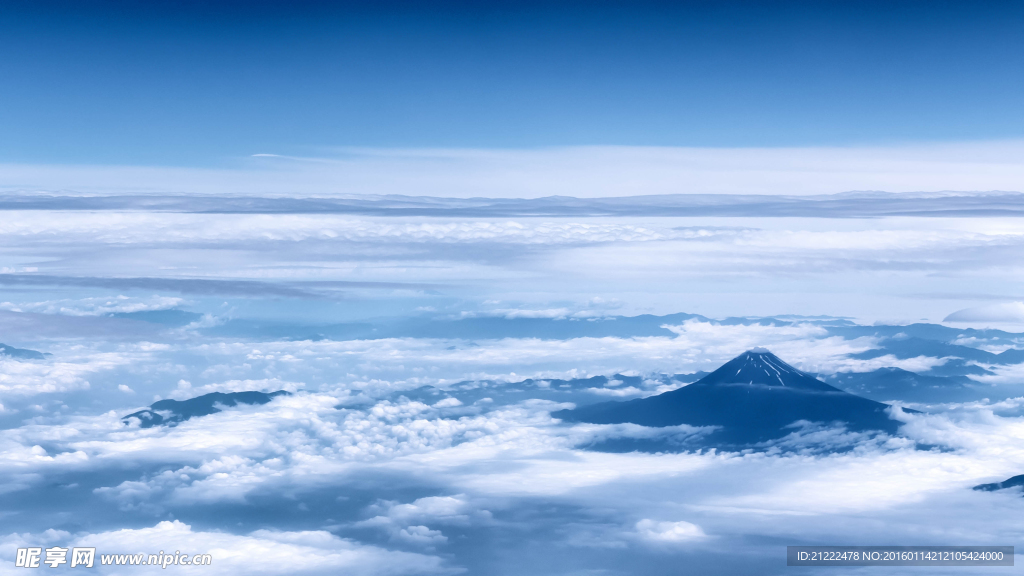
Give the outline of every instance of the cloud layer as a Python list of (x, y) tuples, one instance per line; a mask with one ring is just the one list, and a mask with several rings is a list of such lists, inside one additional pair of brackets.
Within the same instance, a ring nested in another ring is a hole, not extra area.
[[(188, 211), (173, 208), (183, 197), (89, 198), (74, 206), (33, 194), (1, 199), (0, 343), (40, 352), (0, 354), (0, 525), (0, 572), (11, 571), (18, 546), (95, 545), (100, 553), (210, 552), (213, 574), (674, 574), (682, 564), (702, 574), (775, 574), (785, 545), (834, 543), (989, 544), (1020, 539), (1020, 491), (975, 492), (970, 487), (1024, 473), (1024, 333), (971, 328), (974, 322), (1014, 319), (1023, 270), (1024, 226), (1006, 213), (850, 218), (655, 215), (649, 199), (606, 200), (616, 215), (587, 216), (596, 202), (552, 199), (560, 215), (459, 215), (451, 210), (510, 205), (494, 199), (331, 198), (361, 206), (384, 202), (388, 214), (315, 210), (315, 198), (202, 197)], [(550, 415), (576, 405), (649, 396), (686, 386), (741, 352), (765, 346), (799, 369), (918, 411), (891, 410), (900, 433), (855, 432), (833, 422), (796, 421), (779, 440), (736, 452), (700, 448), (711, 427), (573, 424)], [(600, 196), (639, 165), (659, 180), (752, 165), (760, 177), (772, 162), (798, 172), (864, 163), (912, 175), (960, 153), (951, 169), (1014, 175), (1018, 156), (981, 157), (982, 148), (919, 151), (820, 153), (801, 161), (793, 151), (750, 151), (743, 158), (702, 151), (589, 149), (504, 153), (362, 151), (327, 171), (373, 164), (357, 179), (406, 165), (427, 190), (445, 162), (468, 174), (463, 186), (512, 170), (498, 188), (536, 181), (541, 167), (569, 177), (599, 156), (609, 164), (574, 187), (606, 176)], [(252, 390), (293, 392), (262, 405), (238, 405), (169, 426), (140, 427), (121, 418), (163, 399)], [(938, 195), (895, 198), (871, 194), (807, 200), (840, 210), (916, 202), (935, 210), (977, 202), (990, 207), (1017, 196)], [(764, 200), (773, 210), (805, 205), (789, 196)], [(615, 452), (611, 447), (656, 445), (669, 451)], [(402, 213), (404, 202), (445, 214)], [(294, 175), (288, 165), (276, 165), (276, 178)], [(227, 174), (193, 175), (207, 185)], [(251, 203), (249, 210), (214, 210)]]
[(450, 149), (345, 149), (314, 158), (296, 158), (265, 154), (239, 162), (232, 168), (184, 169), (129, 166), (58, 166), (9, 164), (0, 166), (0, 177), (8, 190), (74, 190), (86, 193), (161, 193), (185, 191), (196, 194), (222, 194), (291, 196), (298, 189), (313, 197), (363, 194), (454, 197), (534, 198), (548, 196), (607, 197), (659, 194), (829, 194), (858, 190), (901, 192), (960, 190), (1019, 190), (1023, 170), (1020, 141), (1004, 141), (864, 147), (776, 148), (696, 148), (603, 146), (548, 148), (528, 150)]

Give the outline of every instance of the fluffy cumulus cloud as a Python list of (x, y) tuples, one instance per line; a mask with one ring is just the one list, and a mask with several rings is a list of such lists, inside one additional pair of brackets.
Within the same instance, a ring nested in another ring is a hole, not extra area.
[(392, 540), (407, 544), (413, 544), (431, 547), (447, 543), (448, 539), (441, 530), (430, 528), (445, 526), (467, 526), (493, 523), (490, 511), (479, 509), (470, 502), (464, 494), (454, 496), (436, 496), (420, 498), (410, 503), (402, 504), (392, 501), (382, 501), (367, 508), (366, 514), (375, 514), (370, 518), (352, 524), (356, 527), (381, 529), (388, 533)]
[(638, 536), (643, 539), (654, 543), (671, 544), (690, 542), (704, 539), (706, 536), (701, 528), (694, 524), (683, 521), (670, 522), (666, 521), (656, 521), (649, 519), (643, 519), (636, 523), (635, 529)]
[[(4, 573), (18, 574), (18, 569), (12, 569), (15, 549), (20, 546), (96, 547), (93, 571), (102, 574), (118, 574), (141, 569), (115, 565), (103, 565), (102, 558), (106, 555), (143, 555), (143, 562), (149, 562), (151, 555), (170, 554), (173, 558), (178, 552), (190, 556), (210, 554), (211, 562), (200, 567), (186, 566), (187, 570), (199, 569), (208, 574), (220, 575), (247, 574), (274, 575), (294, 574), (313, 575), (341, 573), (363, 575), (457, 574), (439, 557), (400, 551), (392, 551), (343, 539), (324, 531), (292, 531), (258, 530), (248, 534), (233, 534), (225, 532), (193, 530), (192, 526), (178, 521), (162, 521), (148, 528), (122, 529), (90, 534), (73, 534), (53, 531), (41, 534), (13, 534), (1, 540), (0, 551), (5, 557)], [(180, 565), (166, 568), (183, 569)]]
[[(390, 396), (429, 382), (442, 386), (484, 368), (523, 366), (549, 358), (570, 364), (589, 365), (610, 362), (609, 368), (643, 365), (671, 372), (711, 369), (746, 348), (765, 343), (798, 366), (815, 371), (823, 369), (863, 371), (886, 365), (926, 368), (943, 363), (933, 358), (850, 360), (848, 354), (869, 349), (876, 342), (869, 338), (843, 340), (812, 324), (723, 326), (701, 320), (670, 327), (674, 337), (614, 338), (579, 338), (561, 341), (510, 339), (483, 341), (477, 346), (451, 350), (447, 340), (393, 339), (372, 341), (266, 342), (258, 344), (228, 343), (184, 349), (203, 352), (212, 362), (244, 364), (270, 378), (213, 381), (204, 385), (179, 378), (167, 396), (182, 399), (210, 392), (287, 389), (296, 393), (309, 386), (291, 379), (295, 364), (312, 364), (310, 374), (333, 367), (338, 358), (355, 358), (357, 367), (420, 364), (447, 367), (440, 373), (396, 382), (363, 380), (350, 374), (348, 383), (322, 383), (323, 391), (278, 398), (266, 406), (241, 406), (169, 427), (142, 429), (124, 425), (113, 412), (97, 416), (70, 416), (11, 429), (2, 432), (24, 473), (9, 479), (9, 488), (28, 486), (55, 461), (67, 461), (86, 468), (102, 467), (114, 462), (162, 462), (172, 467), (99, 488), (96, 493), (127, 509), (163, 510), (161, 502), (179, 503), (226, 500), (243, 501), (252, 490), (268, 484), (302, 481), (313, 485), (358, 463), (391, 462), (443, 450), (454, 463), (465, 454), (479, 454), (514, 446), (525, 453), (585, 446), (613, 437), (687, 439), (708, 431), (684, 426), (671, 429), (653, 429), (630, 425), (561, 427), (547, 414), (566, 405), (538, 400), (510, 405), (465, 404), (453, 398), (424, 402)], [(86, 350), (78, 374), (133, 362), (143, 363), (182, 351), (176, 346), (140, 345), (109, 354)], [(628, 397), (671, 389), (660, 382), (644, 380), (643, 390), (611, 380), (605, 390)], [(9, 359), (6, 364), (23, 376), (34, 370), (46, 377), (61, 361), (21, 362)], [(136, 397), (141, 387), (116, 386), (121, 396)], [(57, 350), (56, 358), (71, 359), (71, 350)], [(86, 386), (80, 375), (67, 386)]]
[(110, 372), (134, 363), (143, 363), (151, 360), (167, 346), (144, 342), (105, 349), (76, 343), (55, 347), (51, 355), (43, 359), (27, 360), (0, 355), (0, 398), (28, 396), (44, 393), (57, 393), (89, 389), (91, 376)]
[(91, 372), (95, 364), (94, 362), (80, 363), (30, 363), (0, 357), (0, 392), (7, 396), (14, 395), (61, 392), (89, 388), (89, 383), (83, 376)]
[[(522, 449), (536, 450), (569, 445), (574, 441), (551, 429), (555, 422), (547, 413), (560, 405), (543, 403), (497, 409), (485, 415), (472, 408), (462, 414), (444, 414), (455, 406), (432, 406), (418, 402), (380, 402), (366, 409), (338, 409), (339, 399), (328, 395), (300, 395), (277, 398), (267, 406), (242, 406), (168, 427), (140, 428), (124, 425), (115, 414), (74, 419), (64, 426), (33, 425), (5, 431), (3, 436), (9, 448), (5, 456), (14, 466), (8, 470), (5, 485), (9, 491), (40, 482), (46, 473), (63, 462), (80, 471), (143, 462), (178, 466), (112, 486), (97, 488), (95, 493), (127, 510), (136, 509), (159, 513), (163, 503), (186, 504), (244, 500), (251, 491), (261, 487), (289, 487), (328, 484), (334, 478), (365, 465), (399, 461), (403, 456), (428, 453), (463, 444), (478, 445), (478, 449), (499, 450), (504, 441), (520, 440)], [(426, 500), (416, 503), (416, 509), (437, 510), (446, 500)], [(39, 443), (50, 445), (53, 455), (40, 447)]]
[(987, 368), (992, 374), (970, 375), (971, 379), (981, 383), (994, 385), (1003, 384), (1019, 384), (1024, 382), (1024, 363), (1019, 364), (1003, 365), (988, 365)]
[[(77, 531), (9, 535), (8, 542), (81, 543), (121, 551), (155, 552), (170, 549), (213, 554), (216, 570), (274, 574), (293, 555), (287, 573), (389, 573), (444, 572), (460, 565), (438, 559), (482, 534), (566, 528), (543, 537), (567, 549), (648, 550), (652, 554), (690, 554), (732, 546), (758, 535), (810, 542), (826, 533), (843, 541), (863, 533), (874, 518), (900, 518), (884, 532), (897, 540), (927, 526), (929, 540), (958, 538), (957, 524), (939, 501), (956, 502), (959, 521), (974, 527), (976, 519), (965, 508), (990, 516), (995, 506), (1018, 506), (1002, 496), (970, 492), (970, 486), (1020, 473), (1015, 463), (1024, 460), (1024, 437), (1018, 403), (947, 405), (941, 414), (902, 414), (904, 438), (842, 435), (843, 430), (805, 429), (787, 439), (789, 449), (748, 452), (606, 453), (580, 449), (611, 437), (647, 438), (672, 433), (688, 438), (703, 431), (686, 427), (670, 430), (624, 425), (566, 425), (550, 418), (549, 412), (567, 405), (537, 400), (490, 406), (399, 399), (347, 404), (347, 395), (300, 392), (261, 406), (239, 406), (170, 427), (139, 428), (122, 424), (116, 414), (68, 417), (63, 423), (31, 423), (3, 432), (4, 491), (25, 494), (45, 487), (46, 478), (120, 472), (121, 481), (102, 481), (89, 492), (97, 504), (150, 522), (149, 528), (117, 528), (80, 535)], [(184, 521), (161, 520), (169, 513), (184, 514), (215, 506), (254, 507), (273, 495), (294, 495), (287, 506), (309, 509), (303, 495), (363, 484), (369, 479), (377, 487), (377, 499), (354, 506), (346, 518), (333, 517), (299, 530), (198, 529)], [(434, 493), (408, 498), (384, 495), (396, 474)], [(997, 538), (1013, 529), (1000, 519), (980, 532)], [(819, 334), (813, 328), (788, 328), (782, 338)], [(801, 446), (838, 446), (841, 451), (800, 450)]]

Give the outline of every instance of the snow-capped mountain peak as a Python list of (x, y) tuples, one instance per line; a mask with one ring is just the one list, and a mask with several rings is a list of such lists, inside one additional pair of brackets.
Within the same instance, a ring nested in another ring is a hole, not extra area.
[(741, 385), (795, 388), (800, 389), (823, 391), (836, 391), (835, 388), (791, 366), (765, 348), (754, 348), (743, 353), (726, 363), (696, 384), (704, 386)]

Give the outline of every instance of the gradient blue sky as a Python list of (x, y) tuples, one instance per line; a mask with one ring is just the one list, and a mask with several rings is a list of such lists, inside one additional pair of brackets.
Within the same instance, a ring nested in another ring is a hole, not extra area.
[(1024, 3), (1018, 2), (406, 2), (43, 2), (4, 2), (0, 18), (0, 163), (209, 165), (255, 153), (308, 154), (332, 146), (512, 148), (596, 144), (717, 147), (857, 145), (886, 143), (1009, 139), (1024, 136), (1020, 99), (1024, 83)]

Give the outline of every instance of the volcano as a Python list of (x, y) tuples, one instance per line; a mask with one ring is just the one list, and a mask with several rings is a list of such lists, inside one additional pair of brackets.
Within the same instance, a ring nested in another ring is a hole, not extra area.
[(845, 392), (789, 365), (767, 350), (758, 348), (743, 353), (700, 380), (676, 390), (650, 397), (623, 402), (607, 402), (551, 413), (555, 417), (570, 422), (605, 424), (631, 423), (651, 427), (662, 427), (682, 425), (720, 427), (707, 439), (715, 444), (739, 445), (760, 443), (783, 437), (795, 430), (791, 425), (799, 420), (826, 424), (841, 423), (849, 430), (859, 431), (878, 430), (893, 434), (901, 423), (889, 418), (888, 405)]

